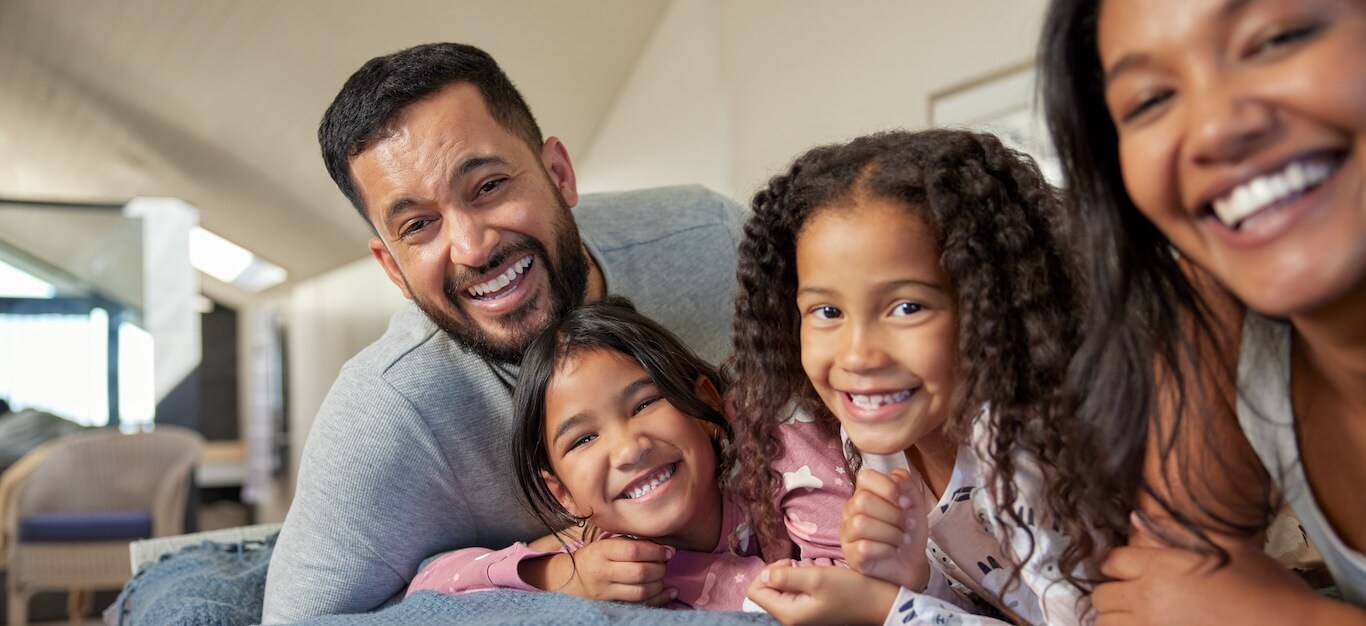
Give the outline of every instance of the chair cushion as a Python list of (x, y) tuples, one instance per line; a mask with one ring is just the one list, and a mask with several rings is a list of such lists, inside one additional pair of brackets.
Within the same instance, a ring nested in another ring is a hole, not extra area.
[(63, 542), (133, 540), (152, 537), (152, 517), (148, 511), (112, 511), (104, 512), (69, 514), (49, 514), (33, 515), (20, 518), (18, 525), (18, 537), (20, 542)]

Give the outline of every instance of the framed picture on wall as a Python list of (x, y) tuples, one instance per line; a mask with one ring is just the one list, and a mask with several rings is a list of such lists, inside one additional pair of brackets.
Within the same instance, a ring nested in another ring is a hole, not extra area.
[(1032, 61), (1013, 65), (930, 94), (930, 126), (964, 128), (993, 133), (999, 136), (1005, 144), (1034, 158), (1048, 181), (1056, 185), (1061, 185), (1061, 167), (1047, 131), (1042, 109), (1036, 96), (1036, 72)]

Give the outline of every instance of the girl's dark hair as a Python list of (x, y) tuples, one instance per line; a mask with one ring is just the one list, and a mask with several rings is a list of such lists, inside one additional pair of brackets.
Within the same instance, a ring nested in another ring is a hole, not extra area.
[[(1041, 92), (1046, 118), (1063, 167), (1069, 211), (1074, 217), (1089, 286), (1083, 338), (1068, 375), (1076, 398), (1075, 427), (1088, 455), (1077, 468), (1091, 467), (1092, 479), (1075, 484), (1077, 501), (1092, 504), (1085, 509), (1099, 539), (1116, 546), (1124, 543), (1129, 531), (1129, 517), (1141, 492), (1149, 495), (1197, 540), (1191, 547), (1228, 559), (1194, 520), (1161, 494), (1179, 493), (1198, 507), (1205, 522), (1224, 532), (1251, 534), (1262, 529), (1236, 521), (1201, 488), (1207, 478), (1193, 475), (1171, 476), (1169, 470), (1175, 457), (1202, 448), (1225, 466), (1224, 449), (1208, 428), (1194, 430), (1182, 423), (1193, 407), (1229, 411), (1233, 397), (1218, 385), (1193, 384), (1207, 375), (1232, 380), (1231, 366), (1210, 357), (1230, 354), (1232, 336), (1215, 331), (1215, 312), (1195, 284), (1210, 282), (1195, 269), (1184, 267), (1170, 241), (1139, 211), (1125, 189), (1119, 157), (1118, 136), (1104, 98), (1104, 81), (1096, 33), (1101, 0), (1055, 0), (1048, 10), (1039, 51)], [(1150, 443), (1157, 444), (1165, 489), (1155, 489), (1144, 476), (1145, 451)], [(1175, 413), (1161, 432), (1149, 433), (1159, 393), (1170, 390), (1172, 401), (1162, 403)], [(1194, 432), (1206, 441), (1177, 443)], [(1272, 511), (1268, 492), (1265, 510), (1254, 513), (1265, 518)]]
[(1093, 505), (1075, 496), (1090, 476), (1062, 471), (1077, 453), (1063, 389), (1067, 365), (1077, 342), (1078, 288), (1056, 194), (1030, 159), (1008, 148), (992, 135), (956, 130), (929, 130), (917, 132), (887, 132), (810, 150), (756, 194), (738, 260), (739, 291), (733, 328), (734, 352), (727, 369), (735, 383), (731, 395), (735, 412), (735, 440), (728, 453), (738, 466), (729, 488), (750, 519), (769, 560), (790, 555), (768, 553), (769, 546), (782, 546), (782, 521), (773, 501), (782, 481), (771, 463), (784, 452), (775, 434), (787, 404), (793, 401), (835, 429), (838, 425), (817, 396), (801, 366), (795, 259), (797, 238), (810, 217), (824, 210), (846, 210), (871, 199), (894, 200), (935, 232), (941, 267), (951, 283), (958, 313), (958, 384), (947, 429), (961, 441), (984, 406), (991, 405), (991, 440), (987, 452), (998, 476), (993, 487), (1004, 514), (1022, 521), (1009, 504), (1015, 500), (1016, 449), (1032, 457), (1042, 471), (1047, 500), (1064, 531), (1084, 535), (1086, 515), (1073, 515)]
[[(517, 419), (512, 451), (519, 487), (530, 510), (552, 533), (585, 520), (571, 514), (557, 501), (544, 482), (541, 471), (552, 473), (545, 438), (545, 406), (547, 389), (556, 371), (568, 360), (594, 349), (613, 350), (641, 364), (668, 403), (688, 416), (717, 425), (729, 437), (731, 428), (721, 411), (700, 399), (695, 390), (700, 377), (706, 377), (720, 392), (724, 392), (723, 380), (715, 369), (692, 351), (670, 331), (637, 311), (628, 299), (618, 296), (608, 296), (573, 310), (542, 332), (527, 348), (513, 395), (514, 414)], [(724, 463), (716, 475), (724, 476)]]

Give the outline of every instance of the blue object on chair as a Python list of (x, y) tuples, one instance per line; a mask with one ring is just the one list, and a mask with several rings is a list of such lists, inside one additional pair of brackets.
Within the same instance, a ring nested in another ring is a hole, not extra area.
[(18, 536), (20, 541), (33, 542), (110, 541), (144, 539), (152, 536), (152, 517), (149, 511), (115, 511), (109, 512), (70, 514), (40, 514), (23, 517), (18, 522)]

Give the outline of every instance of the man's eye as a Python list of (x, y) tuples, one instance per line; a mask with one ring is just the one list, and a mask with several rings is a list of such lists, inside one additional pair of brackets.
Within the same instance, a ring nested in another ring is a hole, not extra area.
[(482, 195), (492, 192), (502, 186), (507, 180), (506, 178), (497, 178), (484, 182), (479, 188), (479, 194)]
[(432, 222), (432, 220), (424, 219), (415, 220), (405, 227), (401, 234), (401, 237), (405, 237), (419, 232)]

